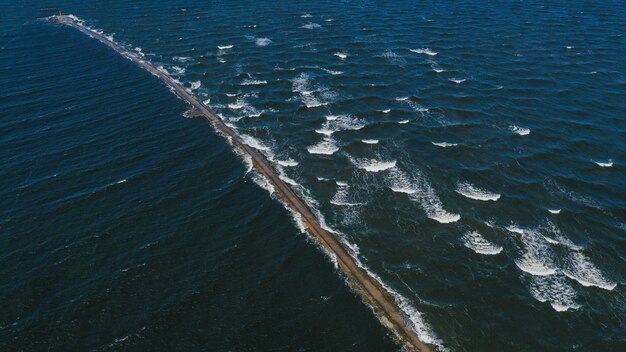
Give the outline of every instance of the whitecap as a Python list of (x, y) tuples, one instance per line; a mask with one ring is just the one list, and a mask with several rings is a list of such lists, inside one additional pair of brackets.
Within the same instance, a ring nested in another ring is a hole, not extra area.
[(298, 162), (291, 159), (287, 159), (289, 160), (277, 160), (277, 163), (280, 165), (287, 167), (293, 167), (298, 165), (299, 164)]
[(384, 109), (386, 110), (381, 110), (381, 112), (386, 114), (390, 112), (392, 110), (390, 109)]
[(455, 143), (439, 142), (431, 142), (433, 145), (441, 147), (449, 147), (456, 146), (459, 145)]
[(183, 75), (186, 71), (186, 69), (178, 66), (171, 66), (172, 70), (178, 75)]
[(228, 45), (224, 46), (218, 46), (216, 47), (220, 50), (225, 50), (230, 49), (234, 47), (233, 45)]
[(346, 59), (348, 55), (344, 53), (340, 52), (336, 52), (335, 54), (334, 52), (334, 56), (336, 56), (343, 60), (345, 60)]
[(347, 182), (341, 181), (336, 180), (335, 182), (337, 186), (344, 187), (349, 187), (349, 184)]
[(270, 195), (275, 193), (275, 189), (274, 187), (269, 181), (266, 177), (258, 173), (254, 172), (255, 173), (250, 173), (251, 177), (252, 180), (258, 185), (270, 193)]
[(405, 124), (409, 123), (409, 120), (402, 120), (397, 122), (400, 124)]
[(372, 159), (363, 159), (361, 160), (351, 159), (353, 163), (359, 168), (369, 172), (378, 172), (390, 169), (396, 167), (396, 160), (387, 161), (383, 161)]
[(408, 194), (410, 199), (420, 205), (428, 217), (441, 223), (449, 223), (459, 221), (460, 215), (448, 212), (444, 209), (441, 201), (432, 187), (424, 176), (415, 171), (410, 175), (396, 167), (391, 169), (387, 175), (387, 180), (390, 189), (395, 192)]
[(366, 144), (378, 144), (379, 142), (379, 140), (373, 139), (364, 139), (360, 141)]
[(192, 60), (190, 57), (180, 56), (174, 56), (173, 59), (175, 61), (184, 63)]
[(243, 143), (244, 143), (256, 149), (263, 151), (269, 151), (270, 149), (259, 140), (254, 137), (245, 134), (241, 134), (240, 137)]
[(544, 238), (535, 232), (526, 230), (520, 238), (524, 248), (522, 255), (514, 261), (520, 270), (535, 276), (543, 276), (556, 274), (558, 270), (553, 260), (553, 254)]
[(246, 79), (240, 84), (243, 85), (260, 85), (267, 84), (267, 81), (263, 80), (258, 80)]
[(561, 211), (561, 209), (548, 209), (549, 212), (553, 214), (559, 214)]
[(410, 98), (408, 96), (406, 97), (398, 97), (394, 99), (397, 101), (406, 101)]
[(307, 148), (307, 151), (311, 154), (333, 155), (340, 148), (336, 145), (335, 141), (329, 138), (327, 138), (322, 141), (314, 145)]
[(328, 115), (325, 117), (327, 121), (333, 121), (338, 119), (341, 115)]
[(192, 90), (196, 90), (196, 89), (200, 88), (201, 84), (201, 82), (200, 81), (196, 81), (191, 83), (191, 88)]
[(302, 26), (301, 27), (301, 28), (306, 29), (312, 29), (321, 28), (321, 25), (314, 23), (310, 22)]
[(269, 45), (272, 41), (270, 39), (266, 38), (256, 38), (255, 40), (255, 44), (258, 46), (265, 46)]
[(573, 49), (575, 47), (573, 46), (565, 46), (565, 48), (569, 50), (569, 49)]
[(510, 125), (509, 128), (511, 131), (519, 135), (524, 136), (530, 134), (530, 129), (517, 126), (513, 125)]
[(574, 290), (565, 280), (561, 275), (551, 275), (549, 276), (532, 276), (529, 290), (532, 296), (537, 300), (541, 302), (549, 302), (553, 309), (559, 312), (566, 311), (570, 309), (574, 310), (580, 308), (580, 305), (575, 302), (576, 294)]
[(569, 256), (563, 268), (563, 273), (568, 277), (578, 282), (585, 287), (594, 286), (607, 290), (612, 291), (618, 284), (608, 279), (582, 252), (572, 252)]
[(466, 79), (462, 79), (450, 78), (449, 81), (459, 84), (465, 81), (466, 81)]
[(465, 182), (463, 183), (459, 183), (457, 186), (456, 192), (464, 196), (475, 200), (488, 201), (496, 201), (500, 198), (500, 194), (494, 193), (479, 189), (471, 184)]
[(321, 68), (321, 70), (322, 70), (332, 75), (338, 75), (343, 74), (343, 71), (330, 70), (330, 69)]
[(431, 56), (436, 56), (438, 53), (431, 50), (432, 49), (426, 48), (422, 48), (418, 49), (410, 49), (410, 51), (416, 53), (421, 54), (425, 54)]
[(304, 14), (299, 17), (303, 18), (310, 18), (314, 17), (312, 15), (307, 13), (308, 14)]
[(328, 136), (332, 135), (332, 134), (336, 131), (327, 129), (321, 128), (323, 129), (316, 129), (315, 132), (321, 134)]
[(481, 235), (478, 232), (474, 231), (472, 232), (468, 232), (463, 235), (464, 245), (468, 248), (479, 254), (488, 255), (495, 255), (501, 252), (503, 249), (502, 247), (492, 243), (487, 240)]
[(613, 162), (614, 161), (610, 160), (605, 162), (594, 161), (594, 163), (601, 167), (605, 167), (606, 168), (611, 167), (613, 166)]

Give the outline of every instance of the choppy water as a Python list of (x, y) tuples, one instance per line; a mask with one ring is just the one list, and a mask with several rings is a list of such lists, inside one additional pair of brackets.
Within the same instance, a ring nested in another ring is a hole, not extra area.
[[(459, 2), (438, 4), (405, 2), (233, 2), (161, 4), (118, 1), (97, 5), (64, 0), (62, 8), (136, 51), (183, 82), (274, 163), (286, 182), (316, 210), (326, 227), (345, 240), (355, 256), (394, 292), (424, 340), (448, 350), (616, 350), (626, 347), (626, 300), (624, 288), (626, 253), (626, 67), (625, 9), (619, 2)], [(0, 45), (2, 190), (0, 332), (9, 349), (107, 349), (164, 348), (228, 350), (397, 350), (390, 336), (346, 287), (332, 265), (300, 232), (280, 204), (252, 181), (262, 184), (212, 131), (206, 122), (181, 118), (185, 107), (154, 78), (80, 33), (39, 21), (57, 10), (42, 4), (9, 4)]]

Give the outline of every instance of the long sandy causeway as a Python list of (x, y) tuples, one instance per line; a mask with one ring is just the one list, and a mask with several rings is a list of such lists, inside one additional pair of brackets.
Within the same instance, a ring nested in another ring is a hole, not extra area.
[(191, 109), (191, 116), (204, 116), (218, 132), (227, 138), (234, 147), (244, 155), (248, 155), (251, 159), (255, 170), (266, 178), (274, 187), (277, 195), (294, 211), (299, 214), (306, 230), (316, 241), (328, 251), (336, 256), (338, 266), (344, 271), (351, 286), (360, 296), (365, 303), (372, 307), (382, 324), (391, 330), (408, 351), (432, 351), (433, 348), (421, 341), (410, 325), (408, 316), (402, 311), (394, 299), (379, 282), (366, 271), (358, 265), (354, 258), (350, 256), (336, 237), (322, 228), (318, 220), (313, 213), (279, 177), (266, 158), (256, 150), (244, 143), (236, 132), (225, 124), (220, 118), (198, 99), (170, 76), (154, 67), (151, 63), (143, 60), (135, 54), (106, 37), (87, 28), (81, 22), (69, 17), (51, 16), (50, 21), (71, 27), (103, 43), (127, 59), (161, 79), (165, 85), (179, 97), (188, 103)]

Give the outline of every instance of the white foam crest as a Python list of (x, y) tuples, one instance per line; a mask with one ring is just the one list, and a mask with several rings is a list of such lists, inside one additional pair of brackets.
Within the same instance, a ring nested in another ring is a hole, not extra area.
[(419, 49), (410, 49), (410, 51), (419, 54), (425, 54), (431, 56), (436, 56), (438, 53), (431, 50), (432, 49), (426, 48), (421, 48)]
[(524, 136), (530, 134), (530, 129), (522, 127), (517, 126), (515, 125), (511, 125), (510, 127), (509, 125), (509, 130), (519, 135)]
[(268, 38), (256, 38), (255, 40), (255, 44), (258, 46), (268, 46), (272, 41)]
[(337, 58), (339, 58), (343, 60), (344, 60), (349, 56), (345, 53), (341, 52), (337, 52), (332, 55), (339, 57)]
[(548, 209), (549, 212), (553, 214), (560, 214), (561, 210), (562, 209)]
[[(250, 117), (256, 117), (260, 116), (263, 112), (258, 110), (251, 105), (246, 101), (245, 97), (239, 97), (235, 103), (230, 103), (227, 105), (228, 109), (237, 110), (245, 116)], [(243, 117), (242, 115), (239, 119)]]
[(465, 81), (466, 81), (466, 79), (462, 79), (450, 78), (449, 81), (459, 84)]
[(262, 80), (244, 79), (246, 80), (242, 81), (241, 85), (260, 85), (267, 84), (267, 82), (266, 80)]
[(563, 272), (566, 276), (578, 282), (585, 287), (593, 286), (612, 291), (617, 285), (617, 283), (610, 280), (592, 263), (588, 257), (581, 252), (571, 252), (568, 258), (564, 265)]
[[(350, 187), (338, 187), (337, 191), (333, 197), (330, 201), (331, 204), (339, 206), (352, 206), (350, 207), (362, 205), (365, 203), (355, 202), (351, 201), (349, 191), (350, 193)], [(358, 249), (354, 252), (358, 253)]]
[(245, 134), (241, 133), (240, 136), (242, 142), (258, 150), (263, 151), (270, 151), (270, 148), (268, 147), (262, 142), (256, 138), (252, 136)]
[(304, 14), (299, 17), (303, 18), (310, 18), (314, 17), (312, 15), (307, 13), (308, 14)]
[(487, 240), (481, 235), (478, 232), (474, 231), (472, 232), (468, 232), (463, 235), (464, 245), (468, 248), (479, 254), (488, 255), (495, 255), (500, 253), (503, 249), (502, 247), (492, 243)]
[(275, 193), (275, 189), (273, 185), (269, 182), (266, 177), (258, 173), (254, 172), (255, 173), (250, 173), (251, 177), (252, 180), (258, 185), (262, 188), (269, 192), (270, 195), (273, 195)]
[(410, 98), (407, 96), (405, 97), (398, 97), (394, 99), (397, 101), (406, 101)]
[(201, 82), (199, 81), (194, 81), (196, 82), (191, 82), (191, 88), (192, 90), (196, 90), (196, 89), (200, 88), (201, 84)]
[(386, 161), (377, 160), (373, 159), (355, 159), (351, 158), (352, 163), (359, 168), (369, 172), (378, 172), (390, 169), (396, 167), (396, 160)]
[(548, 221), (539, 228), (539, 232), (543, 235), (544, 239), (551, 243), (556, 244), (562, 245), (574, 250), (581, 250), (582, 248), (572, 242), (569, 238), (565, 236), (555, 224), (549, 221)]
[(604, 168), (612, 167), (613, 165), (613, 161), (611, 160), (609, 160), (605, 162), (594, 161), (594, 163), (601, 167), (606, 167)]
[(467, 182), (458, 183), (457, 187), (456, 192), (464, 196), (475, 200), (488, 201), (496, 201), (500, 198), (500, 194), (494, 193), (480, 189)]
[(508, 231), (516, 233), (523, 235), (526, 234), (526, 230), (517, 226), (518, 225), (513, 224), (505, 227)]
[(192, 60), (191, 57), (179, 56), (174, 56), (173, 59), (175, 61), (183, 63), (187, 62)]
[(449, 223), (459, 221), (460, 215), (447, 212), (443, 208), (442, 203), (432, 187), (428, 182), (425, 177), (418, 172), (412, 174), (408, 174), (396, 167), (390, 170), (387, 175), (387, 181), (390, 189), (398, 193), (404, 193), (408, 194), (410, 199), (420, 205), (428, 217), (441, 223)]
[(382, 113), (388, 114), (391, 110), (392, 109), (384, 109), (386, 110), (381, 110)]
[(227, 45), (223, 46), (218, 46), (216, 47), (220, 50), (226, 50), (231, 49), (235, 46), (231, 45)]
[(321, 25), (317, 24), (318, 23), (309, 22), (309, 23), (303, 25), (301, 28), (306, 29), (312, 29), (321, 28)]
[(548, 276), (532, 276), (529, 290), (532, 296), (540, 302), (549, 302), (555, 311), (562, 312), (570, 309), (574, 310), (580, 308), (580, 305), (576, 303), (576, 293), (574, 290), (561, 275), (552, 275)]
[(302, 73), (292, 81), (293, 89), (294, 92), (299, 94), (302, 101), (308, 108), (318, 107), (320, 106), (327, 105), (333, 97), (334, 94), (327, 89), (323, 88), (316, 90), (312, 89), (309, 75)]
[(534, 231), (525, 230), (522, 236), (520, 237), (524, 250), (521, 256), (514, 261), (520, 270), (535, 276), (543, 276), (556, 274), (558, 269), (554, 263), (553, 254), (546, 241), (544, 238)]
[(184, 74), (186, 71), (186, 69), (178, 66), (172, 66), (171, 68), (174, 72), (175, 74), (180, 75), (184, 75)]
[(296, 161), (292, 159), (289, 159), (285, 160), (277, 160), (277, 163), (282, 166), (289, 167), (293, 167), (298, 165), (299, 163)]
[(167, 75), (170, 75), (169, 71), (162, 66), (157, 66), (157, 70), (158, 70)]
[(316, 130), (317, 133), (324, 134), (329, 136), (335, 132), (347, 130), (358, 130), (366, 126), (361, 120), (360, 120), (349, 115), (329, 115), (325, 117), (327, 121), (324, 123), (321, 129)]
[(441, 147), (451, 147), (459, 145), (455, 143), (441, 142), (432, 142), (433, 145)]
[(437, 73), (445, 72), (445, 70), (441, 68), (441, 66), (435, 62), (431, 62), (431, 68)]
[(338, 151), (339, 147), (337, 146), (335, 141), (331, 138), (327, 138), (316, 144), (307, 148), (307, 150), (310, 154), (314, 154), (331, 155)]
[(379, 142), (379, 140), (373, 139), (363, 139), (360, 141), (366, 144), (378, 144)]
[(349, 187), (349, 184), (347, 182), (336, 180), (335, 183), (337, 186), (342, 187)]
[(410, 120), (402, 120), (397, 122), (400, 124), (408, 124)]
[(343, 71), (332, 70), (324, 68), (322, 68), (320, 69), (332, 75), (339, 75), (343, 74)]

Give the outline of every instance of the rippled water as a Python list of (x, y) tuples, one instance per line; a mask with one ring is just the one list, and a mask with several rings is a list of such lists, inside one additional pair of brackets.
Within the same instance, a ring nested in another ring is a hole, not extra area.
[[(615, 350), (626, 347), (624, 282), (626, 254), (626, 123), (626, 44), (623, 6), (618, 2), (588, 3), (460, 2), (439, 4), (404, 2), (235, 2), (160, 4), (114, 1), (100, 6), (68, 1), (62, 7), (142, 55), (183, 82), (244, 136), (245, 142), (265, 153), (285, 180), (318, 214), (325, 226), (346, 241), (353, 254), (395, 294), (424, 340), (449, 350)], [(86, 221), (95, 232), (103, 232), (124, 214), (141, 213), (140, 220), (128, 220), (138, 234), (157, 227), (183, 255), (195, 247), (195, 237), (185, 237), (185, 228), (221, 224), (236, 232), (238, 219), (249, 217), (249, 235), (236, 243), (246, 247), (246, 255), (225, 253), (200, 270), (188, 263), (189, 272), (210, 271), (204, 282), (231, 282), (219, 265), (245, 267), (264, 250), (285, 260), (278, 282), (306, 297), (316, 295), (299, 286), (338, 277), (328, 262), (323, 270), (312, 264), (326, 261), (302, 237), (282, 236), (307, 255), (293, 257), (283, 243), (264, 248), (273, 231), (296, 232), (287, 213), (272, 198), (253, 187), (224, 192), (230, 183), (254, 179), (205, 124), (176, 116), (185, 108), (153, 79), (77, 33), (37, 21), (57, 9), (16, 5), (3, 43), (3, 82), (11, 82), (16, 69), (26, 83), (2, 97), (5, 132), (17, 128), (34, 146), (3, 136), (6, 188), (3, 198), (5, 243), (21, 238), (1, 257), (6, 268), (33, 240), (27, 234), (55, 238), (70, 247), (80, 244)], [(320, 329), (319, 305), (307, 306), (295, 315), (300, 327), (318, 337), (334, 331), (324, 343), (279, 341), (290, 350), (302, 343), (305, 349), (394, 349), (385, 333), (343, 286), (334, 287), (349, 304), (330, 299), (334, 307), (352, 306), (340, 318), (354, 329)], [(220, 304), (241, 304), (241, 297), (254, 306), (272, 307), (245, 334), (275, 336), (285, 322), (267, 314), (281, 303), (259, 294), (223, 297)], [(70, 117), (84, 114), (95, 117), (65, 125), (64, 119), (12, 120), (24, 105), (50, 104)], [(64, 67), (46, 61), (47, 50), (86, 52)], [(24, 252), (45, 264), (61, 247), (41, 239), (38, 251)], [(115, 266), (139, 251), (117, 236), (125, 249), (112, 258), (98, 252)], [(60, 222), (67, 229), (71, 222), (72, 236), (51, 236)], [(107, 111), (119, 126), (107, 132), (102, 115)], [(33, 147), (59, 157), (27, 157)], [(90, 145), (89, 132), (95, 126), (103, 141)], [(58, 129), (57, 139), (34, 138), (36, 134)], [(208, 341), (231, 347), (214, 330)], [(68, 98), (49, 85), (57, 79), (67, 91)], [(175, 303), (184, 290), (166, 286)], [(32, 100), (28, 92), (39, 89), (47, 99)], [(35, 65), (47, 84), (27, 73)], [(37, 273), (19, 271), (26, 281), (38, 278)], [(260, 233), (253, 232), (261, 216), (267, 217)], [(26, 32), (41, 39), (20, 44)], [(38, 329), (26, 323), (21, 339)], [(58, 304), (70, 304), (74, 298), (59, 295)], [(91, 211), (81, 209), (83, 202), (100, 213), (92, 219)], [(149, 171), (121, 172), (120, 165)], [(132, 196), (126, 188), (143, 178)], [(291, 281), (307, 272), (312, 281)], [(276, 349), (277, 344), (257, 345), (257, 349)], [(58, 279), (47, 277), (55, 286), (62, 293)], [(171, 325), (180, 315), (162, 318)], [(139, 309), (133, 319), (148, 319)], [(88, 78), (72, 80), (78, 70)], [(134, 235), (135, 246), (148, 245)], [(80, 104), (69, 93), (79, 91)], [(92, 199), (106, 193), (107, 202)], [(127, 124), (134, 132), (119, 133)], [(261, 210), (246, 200), (262, 203)], [(32, 57), (20, 59), (30, 48)], [(33, 194), (44, 186), (47, 194)], [(272, 277), (264, 267), (261, 277)], [(148, 196), (156, 205), (144, 204)], [(171, 182), (186, 174), (185, 181)]]

